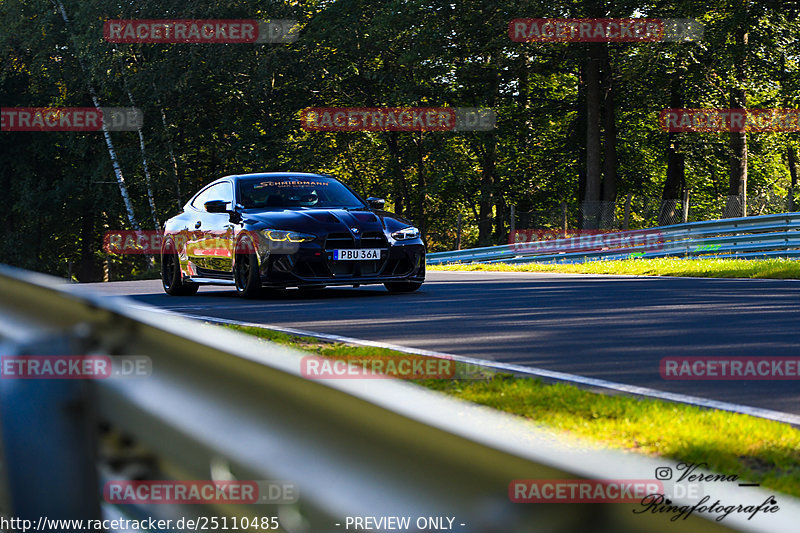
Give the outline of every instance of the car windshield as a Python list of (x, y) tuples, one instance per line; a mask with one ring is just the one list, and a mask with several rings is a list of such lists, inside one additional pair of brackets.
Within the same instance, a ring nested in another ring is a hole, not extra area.
[(276, 208), (364, 208), (364, 204), (349, 190), (335, 179), (323, 177), (315, 177), (287, 176), (238, 179), (238, 183), (240, 203), (247, 209)]

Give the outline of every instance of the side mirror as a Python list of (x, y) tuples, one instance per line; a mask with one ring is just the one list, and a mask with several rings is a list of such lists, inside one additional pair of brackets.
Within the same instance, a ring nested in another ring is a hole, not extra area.
[(227, 212), (227, 206), (228, 202), (221, 200), (211, 200), (204, 203), (205, 211), (212, 213), (223, 213)]
[(383, 209), (385, 205), (385, 200), (381, 198), (371, 197), (370, 197), (366, 199), (366, 200), (369, 206), (374, 209)]

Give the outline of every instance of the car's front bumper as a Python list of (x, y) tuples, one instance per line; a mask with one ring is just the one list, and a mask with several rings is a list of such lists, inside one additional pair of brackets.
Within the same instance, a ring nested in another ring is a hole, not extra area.
[(425, 246), (421, 242), (413, 244), (392, 245), (382, 249), (381, 258), (377, 260), (359, 261), (342, 261), (333, 259), (333, 245), (323, 246), (311, 244), (301, 245), (294, 254), (280, 254), (272, 253), (263, 255), (260, 267), (262, 285), (266, 287), (278, 287), (312, 285), (339, 285), (372, 284), (399, 281), (408, 281), (423, 282), (425, 278)]

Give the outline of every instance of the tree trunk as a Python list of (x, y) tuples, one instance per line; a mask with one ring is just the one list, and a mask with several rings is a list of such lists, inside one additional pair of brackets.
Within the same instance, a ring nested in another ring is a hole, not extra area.
[[(747, 216), (747, 166), (748, 152), (746, 131), (731, 131), (730, 136), (730, 165), (728, 198), (725, 217)], [(746, 74), (746, 48), (748, 40), (748, 35), (743, 27), (736, 30), (735, 36), (738, 52), (735, 66), (737, 86), (731, 90), (730, 101), (730, 109), (746, 109), (747, 105), (745, 88)]]
[[(493, 222), (497, 224), (494, 228), (495, 234), (504, 232), (504, 222), (503, 211), (504, 200), (497, 186), (498, 180), (496, 168), (497, 160), (497, 140), (495, 131), (478, 134), (479, 142), (482, 147), (481, 159), (482, 173), (480, 198), (479, 245), (489, 245), (492, 238)], [(499, 71), (492, 70), (486, 84), (486, 106), (494, 109), (497, 104), (497, 97), (501, 81)], [(492, 66), (492, 56), (487, 56), (485, 60), (487, 67)], [(493, 214), (493, 208), (496, 204), (498, 207)], [(498, 217), (493, 220), (494, 216)]]
[(597, 43), (591, 43), (587, 45), (586, 65), (586, 117), (587, 124), (586, 133), (586, 184), (583, 205), (584, 229), (596, 229), (598, 225), (599, 203), (601, 199), (601, 109), (602, 95), (600, 79), (601, 45)]
[[(677, 217), (676, 207), (685, 186), (685, 156), (680, 150), (680, 134), (675, 132), (669, 132), (667, 138), (667, 175), (664, 185), (658, 221), (658, 225), (667, 225), (676, 223)], [(683, 85), (683, 76), (676, 73), (672, 79), (670, 90), (670, 108), (683, 108), (684, 104)]]
[[(582, 204), (586, 191), (586, 137), (585, 133), (587, 128), (586, 123), (586, 61), (580, 62), (576, 117), (574, 124), (572, 136), (577, 147), (577, 159), (576, 163), (578, 178), (577, 203)], [(578, 220), (578, 227), (583, 229), (583, 217), (579, 215)]]
[(616, 152), (617, 138), (613, 74), (612, 65), (609, 57), (608, 44), (604, 44), (602, 48), (603, 54), (603, 79), (604, 91), (603, 114), (604, 125), (603, 164), (603, 176), (601, 222), (604, 229), (613, 227), (615, 211), (615, 204), (617, 193), (617, 156)]
[[(493, 211), (494, 165), (494, 142), (489, 141), (481, 152), (481, 175), (479, 205), (479, 218), (478, 225), (479, 231), (478, 246), (488, 246), (491, 240)], [(490, 136), (494, 139), (494, 133)]]

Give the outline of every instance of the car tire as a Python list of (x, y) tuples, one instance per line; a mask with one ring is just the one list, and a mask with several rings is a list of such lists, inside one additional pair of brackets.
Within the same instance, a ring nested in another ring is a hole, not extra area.
[(247, 238), (240, 240), (236, 248), (238, 250), (246, 250), (241, 254), (237, 254), (233, 268), (233, 274), (236, 290), (239, 295), (247, 299), (257, 298), (262, 292), (258, 261), (251, 241)]
[(193, 295), (198, 291), (199, 285), (195, 283), (188, 283), (183, 281), (179, 260), (177, 253), (172, 242), (168, 241), (163, 248), (161, 258), (161, 272), (162, 286), (165, 292), (172, 296), (188, 296)]
[(417, 282), (406, 281), (402, 282), (387, 282), (383, 284), (390, 293), (408, 293), (413, 292), (417, 290), (422, 286), (422, 282)]

